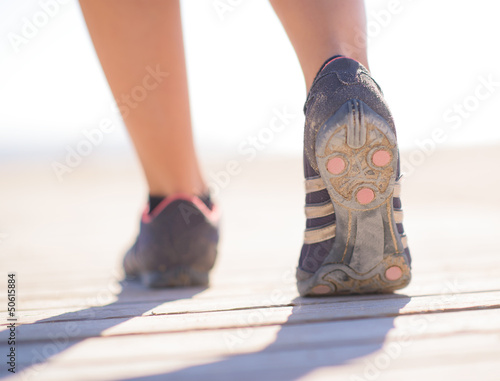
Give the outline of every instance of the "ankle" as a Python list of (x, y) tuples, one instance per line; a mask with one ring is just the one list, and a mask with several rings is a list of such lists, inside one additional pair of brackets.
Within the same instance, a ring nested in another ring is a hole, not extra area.
[[(150, 213), (156, 208), (167, 198), (173, 195), (159, 195), (149, 194), (148, 202), (149, 208), (149, 213)], [(210, 209), (212, 209), (213, 205), (210, 194), (207, 190), (205, 193), (198, 195), (194, 195), (197, 197)]]
[(160, 181), (148, 181), (149, 194), (156, 196), (165, 197), (165, 196), (179, 193), (198, 196), (208, 193), (208, 188), (203, 179), (198, 177), (194, 178), (182, 178), (174, 179), (165, 177)]

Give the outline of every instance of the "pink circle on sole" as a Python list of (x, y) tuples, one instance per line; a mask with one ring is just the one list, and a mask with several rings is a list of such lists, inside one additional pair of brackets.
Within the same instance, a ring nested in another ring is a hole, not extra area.
[(391, 160), (391, 154), (386, 150), (378, 150), (373, 154), (372, 159), (373, 164), (376, 166), (382, 167), (387, 165)]
[(320, 295), (321, 294), (326, 294), (331, 292), (331, 288), (325, 285), (316, 285), (311, 291), (312, 293)]
[(402, 275), (402, 270), (397, 266), (393, 266), (386, 270), (385, 275), (385, 276), (388, 280), (393, 281), (400, 279)]
[(345, 160), (340, 157), (336, 157), (329, 160), (327, 166), (327, 170), (331, 173), (336, 175), (342, 173), (346, 166)]
[(368, 204), (374, 200), (375, 196), (374, 192), (372, 189), (366, 188), (362, 188), (357, 192), (356, 197), (357, 201), (361, 204), (364, 205)]

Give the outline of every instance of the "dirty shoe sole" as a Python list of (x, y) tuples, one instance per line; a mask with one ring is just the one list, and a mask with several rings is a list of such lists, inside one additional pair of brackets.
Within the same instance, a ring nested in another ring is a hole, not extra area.
[(396, 223), (402, 221), (402, 211), (394, 211), (392, 198), (398, 196), (399, 184), (396, 177), (398, 172), (398, 153), (396, 137), (386, 121), (360, 100), (349, 100), (319, 129), (316, 139), (316, 158), (320, 174), (317, 179), (318, 187), (327, 189), (333, 204), (336, 220), (335, 239), (333, 249), (318, 270), (313, 275), (298, 268), (297, 275), (299, 293), (304, 296), (384, 292), (388, 292), (405, 287), (411, 280), (409, 261), (405, 253), (406, 238), (398, 233)]

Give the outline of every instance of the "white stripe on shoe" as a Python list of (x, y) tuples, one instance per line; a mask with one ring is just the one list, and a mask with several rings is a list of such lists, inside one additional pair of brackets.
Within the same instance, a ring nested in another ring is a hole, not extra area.
[(405, 235), (401, 235), (401, 241), (405, 250), (406, 248), (407, 250), (408, 246), (407, 238), (406, 234)]
[(399, 180), (395, 182), (393, 193), (393, 197), (400, 197), (401, 189), (401, 184)]
[(306, 229), (304, 233), (304, 244), (312, 244), (322, 242), (335, 237), (336, 230), (336, 226), (337, 225), (333, 224), (328, 226), (320, 228), (310, 229)]
[(319, 175), (318, 177), (310, 178), (306, 179), (305, 182), (306, 193), (310, 193), (322, 190), (326, 188), (322, 179)]
[(402, 223), (403, 221), (404, 215), (403, 210), (394, 210), (394, 218), (396, 223)]
[(332, 202), (329, 200), (321, 204), (314, 204), (306, 205), (305, 208), (305, 212), (306, 218), (315, 218), (324, 217), (334, 213), (334, 208)]

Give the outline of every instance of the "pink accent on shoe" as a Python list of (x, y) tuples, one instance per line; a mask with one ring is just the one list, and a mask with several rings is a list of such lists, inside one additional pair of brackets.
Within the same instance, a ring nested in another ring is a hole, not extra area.
[(322, 72), (326, 67), (327, 66), (332, 62), (338, 59), (344, 58), (348, 58), (344, 56), (342, 56), (334, 58), (326, 63), (321, 71)]
[(374, 200), (375, 196), (374, 192), (372, 189), (368, 188), (362, 188), (357, 192), (356, 197), (357, 201), (361, 204), (364, 205), (368, 204)]
[(149, 211), (149, 203), (147, 204), (145, 209), (142, 215), (142, 222), (149, 223), (168, 206), (171, 202), (178, 200), (183, 200), (188, 201), (194, 204), (203, 214), (209, 220), (213, 223), (216, 223), (219, 219), (219, 211), (215, 203), (210, 210), (205, 203), (196, 196), (182, 193), (177, 193), (166, 197), (150, 214)]
[(323, 285), (318, 285), (314, 287), (313, 287), (311, 291), (314, 294), (320, 295), (329, 293), (332, 291), (329, 286)]
[(372, 161), (375, 166), (382, 167), (387, 165), (391, 160), (391, 154), (386, 150), (379, 150), (374, 153), (372, 157)]
[(327, 170), (331, 173), (335, 175), (339, 174), (343, 172), (346, 166), (345, 160), (340, 157), (334, 157), (328, 161), (327, 168)]
[(392, 266), (386, 270), (385, 276), (388, 280), (393, 281), (400, 279), (402, 275), (402, 270), (397, 266)]

